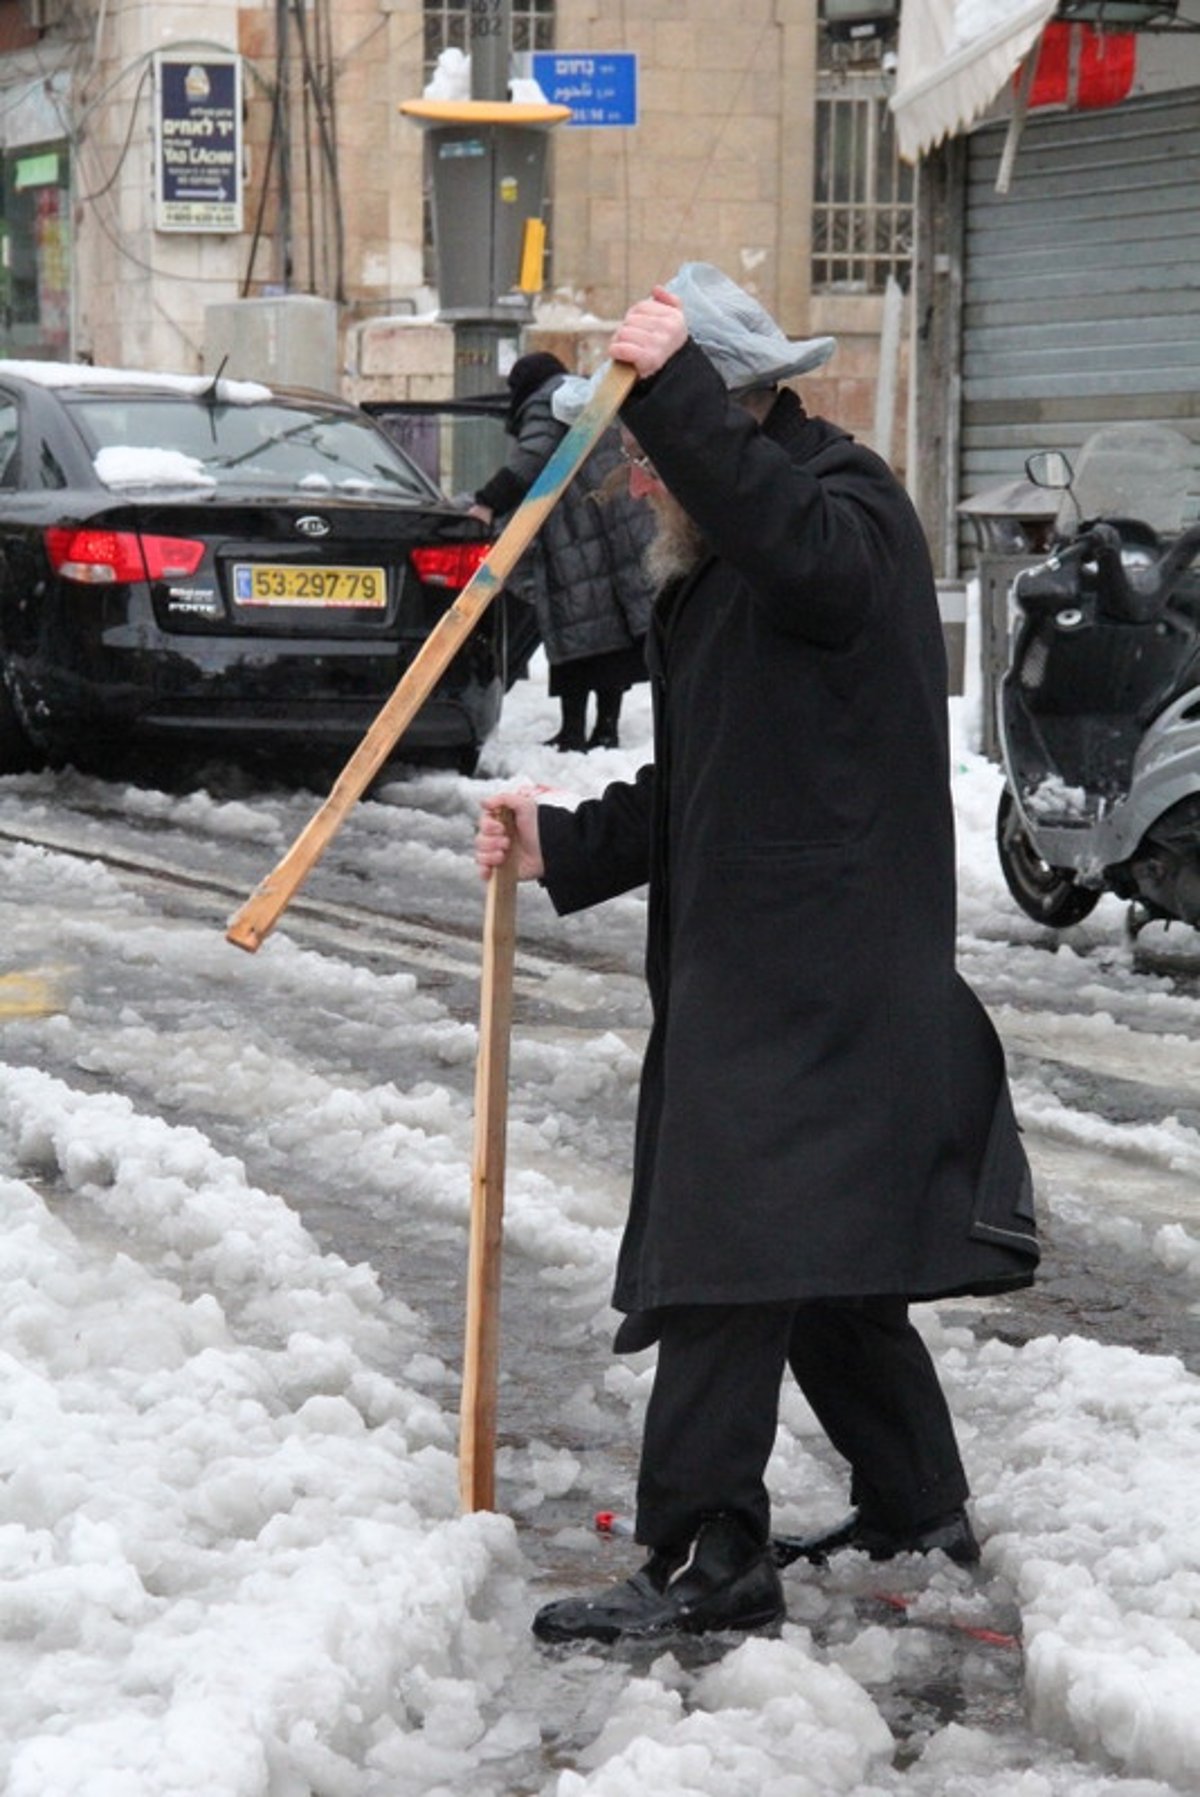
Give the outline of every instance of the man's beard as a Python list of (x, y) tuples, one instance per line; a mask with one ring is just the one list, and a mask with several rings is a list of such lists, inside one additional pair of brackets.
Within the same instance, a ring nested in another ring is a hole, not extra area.
[(643, 554), (643, 564), (650, 580), (657, 588), (691, 573), (710, 552), (700, 530), (678, 501), (667, 493), (655, 493), (648, 500), (656, 515), (657, 530)]

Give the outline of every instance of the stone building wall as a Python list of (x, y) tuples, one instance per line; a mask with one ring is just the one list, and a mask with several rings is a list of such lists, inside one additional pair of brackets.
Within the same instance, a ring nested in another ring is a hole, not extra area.
[(158, 232), (154, 228), (154, 53), (172, 44), (236, 48), (237, 6), (230, 0), (171, 5), (169, 11), (146, 0), (109, 0), (98, 36), (81, 36), (73, 59), (76, 75), (71, 98), (75, 129), (75, 352), (98, 363), (191, 371), (202, 367), (205, 304), (236, 292), (239, 262), (237, 238), (204, 234)]
[[(399, 108), (422, 93), (425, 77), (421, 0), (317, 0), (305, 10), (313, 36), (302, 46), (293, 23), (285, 63), (277, 56), (275, 0), (76, 0), (39, 48), (69, 71), (75, 183), (73, 349), (98, 362), (199, 371), (207, 367), (207, 309), (286, 293), (319, 295), (336, 308), (339, 336), (330, 382), (355, 397), (429, 396), (454, 390), (453, 334), (437, 318), (437, 294), (425, 285), (423, 230), (424, 134)], [(809, 401), (870, 439), (874, 421), (880, 309), (878, 302), (812, 296), (809, 279), (817, 0), (645, 0), (625, 0), (618, 19), (594, 0), (557, 0), (557, 43), (560, 51), (624, 50), (638, 57), (640, 117), (633, 128), (556, 126), (551, 150), (552, 262), (526, 341), (548, 343), (586, 373), (626, 303), (690, 259), (712, 260), (757, 294), (793, 336), (831, 331), (841, 339), (838, 356), (803, 388)], [(244, 69), (245, 218), (240, 233), (168, 233), (155, 229), (153, 63), (156, 50), (239, 51)], [(290, 209), (281, 208), (281, 148), (271, 137), (283, 73)], [(303, 48), (320, 61), (324, 117), (304, 79)], [(897, 423), (890, 452), (901, 459), (904, 430)], [(11, 0), (0, 0), (0, 26), (12, 13)], [(895, 416), (903, 420), (902, 381)]]

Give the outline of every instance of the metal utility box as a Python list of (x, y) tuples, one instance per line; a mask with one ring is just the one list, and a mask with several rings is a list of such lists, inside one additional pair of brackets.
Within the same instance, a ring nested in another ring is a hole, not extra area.
[(981, 751), (989, 759), (999, 762), (1001, 755), (997, 713), (1001, 683), (1010, 665), (1016, 606), (1011, 595), (1016, 575), (1043, 558), (1030, 554), (988, 554), (980, 557), (978, 567), (980, 594), (980, 643), (982, 707)]
[(547, 138), (544, 132), (523, 127), (446, 125), (433, 128), (427, 134), (432, 165), (434, 236), (438, 261), (440, 314), (447, 319), (512, 318), (512, 303), (503, 304), (511, 292), (522, 309), (529, 305), (526, 296), (517, 293), (526, 219), (540, 219), (544, 197)]
[(450, 321), (513, 322), (529, 313), (531, 293), (540, 287), (540, 279), (531, 286), (522, 271), (528, 230), (542, 225), (549, 127), (569, 117), (569, 108), (546, 103), (493, 100), (440, 101), (424, 100), (402, 103), (401, 111), (426, 129), (432, 181), (433, 229), (438, 268), (439, 316)]
[(982, 751), (990, 760), (1000, 760), (997, 708), (1000, 686), (1010, 662), (1014, 611), (1010, 590), (1017, 573), (1050, 553), (1061, 495), (1019, 477), (966, 499), (956, 508), (974, 532), (980, 595), (980, 673), (982, 693)]
[(958, 515), (969, 521), (975, 540), (975, 547), (980, 555), (1012, 555), (1049, 553), (1061, 500), (1060, 492), (1038, 486), (1026, 478), (1016, 478), (965, 499), (957, 507)]
[(260, 381), (268, 385), (293, 385), (338, 394), (338, 307), (334, 301), (308, 295), (288, 295), (271, 298), (255, 298), (210, 305), (205, 308), (205, 372), (215, 374), (224, 361), (225, 377)]

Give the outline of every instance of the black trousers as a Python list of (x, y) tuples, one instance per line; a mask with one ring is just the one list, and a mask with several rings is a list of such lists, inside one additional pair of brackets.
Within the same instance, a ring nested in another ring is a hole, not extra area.
[(851, 1499), (866, 1521), (899, 1530), (925, 1523), (960, 1505), (969, 1493), (950, 1414), (932, 1361), (902, 1298), (887, 1297), (755, 1306), (680, 1306), (662, 1310), (657, 1367), (645, 1424), (638, 1484), (636, 1539), (649, 1547), (678, 1547), (692, 1540), (703, 1517), (721, 1512), (738, 1514), (761, 1541), (770, 1535), (770, 1506), (763, 1475), (775, 1441), (782, 1374), (789, 1365), (824, 1431), (851, 1468)]

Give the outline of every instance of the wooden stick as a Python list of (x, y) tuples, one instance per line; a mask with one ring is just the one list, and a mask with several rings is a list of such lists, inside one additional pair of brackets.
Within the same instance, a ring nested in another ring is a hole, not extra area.
[[(460, 1498), (464, 1511), (494, 1509), (501, 1254), (503, 1223), (507, 1098), (515, 946), (516, 842), (488, 882), (484, 926), (478, 1059), (476, 1072), (474, 1153), (459, 1457)], [(510, 811), (499, 812), (513, 841), (516, 827)]]
[(253, 953), (260, 946), (341, 825), (492, 600), (581, 465), (611, 422), (637, 376), (631, 364), (611, 363), (586, 406), (564, 436), (474, 576), (438, 622), (340, 774), (329, 795), (271, 873), (265, 877), (227, 925), (228, 941)]

